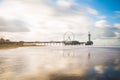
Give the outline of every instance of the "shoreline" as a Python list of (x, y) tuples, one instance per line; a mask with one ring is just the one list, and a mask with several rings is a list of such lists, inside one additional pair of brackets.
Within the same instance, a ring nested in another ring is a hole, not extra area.
[(22, 47), (27, 47), (40, 46), (44, 46), (42, 45), (0, 45), (0, 50), (7, 49), (12, 49)]
[[(19, 44), (4, 44), (0, 45), (0, 50), (8, 49), (12, 49), (22, 47), (31, 47), (38, 46), (42, 47), (43, 46), (47, 46), (45, 45), (29, 45), (21, 44), (23, 45)], [(93, 48), (100, 48), (98, 47), (104, 48), (108, 48), (106, 47), (113, 48), (120, 48), (120, 46), (78, 46), (80, 47)], [(67, 45), (67, 47), (68, 47), (68, 46)]]

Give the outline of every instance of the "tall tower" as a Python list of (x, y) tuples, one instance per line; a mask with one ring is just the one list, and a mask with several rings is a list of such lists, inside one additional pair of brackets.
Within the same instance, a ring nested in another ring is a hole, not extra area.
[(89, 31), (88, 36), (88, 41), (84, 44), (87, 45), (93, 45), (93, 42), (91, 40), (91, 35)]
[(91, 41), (91, 35), (89, 31), (88, 37), (88, 41)]

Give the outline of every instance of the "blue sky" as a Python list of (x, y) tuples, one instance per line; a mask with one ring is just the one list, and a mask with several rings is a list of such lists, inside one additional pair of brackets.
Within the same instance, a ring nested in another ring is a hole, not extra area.
[(75, 1), (81, 4), (83, 4), (87, 6), (87, 5), (90, 6), (91, 6), (96, 9), (102, 12), (112, 12), (120, 10), (120, 6), (119, 3), (120, 5), (120, 0), (77, 0)]
[[(92, 35), (92, 40), (94, 41), (95, 45), (105, 45), (103, 44), (110, 45), (120, 45), (120, 39), (119, 41), (120, 35), (120, 8), (119, 3), (120, 5), (120, 0), (0, 0), (0, 37), (9, 38), (7, 39), (15, 40), (20, 41), (18, 40), (33, 41), (40, 41), (63, 40), (63, 35), (68, 31), (69, 31), (73, 32), (76, 36), (75, 40), (83, 41), (87, 41), (87, 37), (89, 31)], [(107, 44), (104, 42), (108, 42)], [(23, 35), (20, 34), (25, 34)]]
[(113, 22), (120, 22), (120, 19), (118, 18), (112, 18), (116, 16), (115, 15), (116, 11), (120, 11), (120, 0), (76, 0), (77, 3), (78, 1), (78, 3), (83, 5), (90, 6), (95, 9), (99, 11), (101, 15), (102, 14), (106, 16), (108, 21)]

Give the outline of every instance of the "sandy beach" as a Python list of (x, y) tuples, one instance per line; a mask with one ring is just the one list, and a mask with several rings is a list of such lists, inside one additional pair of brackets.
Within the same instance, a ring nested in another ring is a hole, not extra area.
[(39, 47), (36, 46), (32, 47), (22, 47), (10, 49), (2, 50), (0, 50), (0, 80), (44, 80), (88, 80), (109, 80), (119, 80), (120, 78), (118, 75), (120, 75), (120, 53), (120, 48), (118, 47), (93, 47), (67, 46), (45, 46)]

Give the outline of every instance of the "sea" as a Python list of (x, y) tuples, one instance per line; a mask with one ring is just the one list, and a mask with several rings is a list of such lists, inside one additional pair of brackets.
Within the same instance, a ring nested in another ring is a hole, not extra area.
[(35, 46), (33, 47), (22, 47), (10, 49), (1, 49), (0, 52), (0, 80), (120, 80), (120, 48), (119, 46), (115, 47), (117, 46)]

